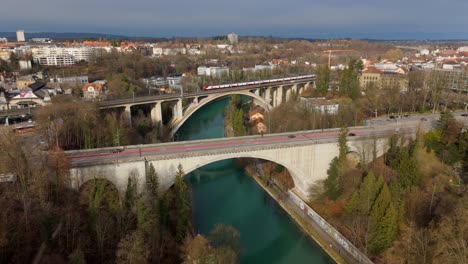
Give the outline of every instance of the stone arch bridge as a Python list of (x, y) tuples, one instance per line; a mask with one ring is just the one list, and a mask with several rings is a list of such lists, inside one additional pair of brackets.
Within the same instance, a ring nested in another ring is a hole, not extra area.
[[(94, 178), (104, 178), (113, 183), (120, 192), (124, 192), (130, 175), (136, 176), (140, 186), (144, 184), (146, 171), (149, 164), (153, 164), (160, 179), (161, 187), (164, 191), (173, 184), (178, 165), (181, 164), (187, 174), (205, 165), (222, 160), (236, 158), (251, 158), (267, 160), (282, 165), (291, 173), (295, 186), (295, 192), (304, 198), (308, 197), (310, 185), (327, 178), (327, 170), (332, 159), (338, 155), (339, 151), (337, 142), (339, 129), (331, 129), (322, 131), (305, 131), (287, 134), (273, 134), (263, 137), (255, 136), (158, 144), (135, 146), (128, 146), (116, 153), (115, 149), (108, 148), (85, 151), (66, 151), (72, 165), (68, 184), (73, 188), (78, 189), (84, 183)], [(372, 127), (355, 127), (350, 130), (357, 135), (348, 137), (348, 144), (351, 152), (362, 158), (361, 162), (367, 162), (371, 160), (373, 155), (382, 155), (387, 148), (387, 140), (394, 132), (395, 128), (376, 129)], [(410, 127), (399, 131), (413, 137), (417, 128)]]
[[(175, 133), (192, 114), (211, 102), (220, 98), (236, 94), (248, 96), (252, 98), (256, 104), (267, 110), (276, 107), (289, 100), (294, 93), (299, 94), (309, 87), (314, 85), (315, 77), (307, 79), (297, 80), (265, 85), (252, 85), (244, 87), (220, 89), (186, 94), (171, 94), (110, 101), (104, 101), (99, 103), (100, 109), (123, 109), (127, 120), (131, 124), (132, 116), (132, 110), (135, 106), (144, 105), (150, 106), (150, 115), (153, 122), (156, 123), (160, 122), (170, 124), (172, 137)], [(168, 104), (171, 109), (172, 119), (166, 122), (164, 122), (162, 107), (163, 103)]]

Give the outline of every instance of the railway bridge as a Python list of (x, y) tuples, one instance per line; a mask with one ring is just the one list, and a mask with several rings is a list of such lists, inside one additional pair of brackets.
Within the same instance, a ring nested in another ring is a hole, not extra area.
[[(278, 106), (290, 99), (293, 93), (299, 94), (309, 87), (314, 85), (315, 76), (307, 78), (263, 84), (255, 84), (238, 87), (220, 89), (216, 89), (191, 93), (169, 94), (154, 96), (150, 96), (140, 97), (110, 101), (103, 101), (98, 104), (101, 109), (119, 109), (123, 110), (128, 121), (131, 124), (133, 109), (137, 106), (146, 105), (150, 107), (150, 114), (151, 118), (154, 123), (168, 123), (171, 128), (171, 135), (172, 137), (175, 133), (190, 116), (205, 105), (220, 98), (232, 95), (242, 95), (251, 97), (256, 104), (268, 110)], [(171, 120), (164, 120), (162, 104), (168, 105), (171, 110)]]

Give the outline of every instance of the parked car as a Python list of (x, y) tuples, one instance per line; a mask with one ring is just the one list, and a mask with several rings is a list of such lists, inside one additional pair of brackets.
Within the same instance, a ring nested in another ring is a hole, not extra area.
[(464, 113), (462, 114), (461, 115), (461, 116), (468, 117), (468, 113)]
[(356, 136), (356, 134), (351, 132), (352, 133), (348, 133), (348, 136)]

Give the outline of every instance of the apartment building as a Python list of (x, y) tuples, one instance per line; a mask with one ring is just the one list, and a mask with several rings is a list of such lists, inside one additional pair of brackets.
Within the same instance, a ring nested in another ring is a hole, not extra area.
[(42, 65), (53, 66), (63, 66), (72, 65), (76, 62), (83, 61), (89, 61), (93, 54), (95, 54), (95, 50), (91, 48), (87, 47), (64, 47), (48, 46), (43, 47), (35, 47), (31, 49), (31, 52), (35, 61)]
[(368, 86), (372, 84), (380, 88), (399, 87), (400, 91), (404, 92), (408, 90), (409, 81), (406, 73), (403, 69), (399, 68), (393, 71), (382, 71), (372, 66), (366, 68), (361, 72), (360, 79), (360, 86), (365, 90)]

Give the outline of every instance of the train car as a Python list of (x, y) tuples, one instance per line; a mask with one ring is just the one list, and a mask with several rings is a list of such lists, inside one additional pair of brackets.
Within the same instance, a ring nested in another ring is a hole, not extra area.
[(314, 75), (304, 75), (302, 76), (288, 77), (276, 79), (263, 80), (259, 81), (237, 83), (220, 85), (216, 85), (204, 86), (201, 90), (206, 91), (218, 89), (224, 89), (228, 88), (239, 87), (255, 85), (267, 84), (280, 82), (291, 81), (300, 80), (314, 77)]

